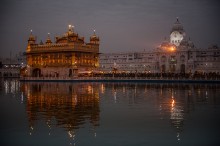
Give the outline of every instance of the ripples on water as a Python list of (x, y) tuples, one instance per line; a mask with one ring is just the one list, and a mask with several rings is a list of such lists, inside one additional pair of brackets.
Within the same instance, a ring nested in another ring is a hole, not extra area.
[[(3, 101), (9, 103), (13, 102), (9, 100), (12, 95), (17, 102), (10, 106), (2, 106), (1, 114), (7, 115), (7, 110), (15, 112), (19, 115), (25, 114), (23, 118), (18, 116), (23, 124), (18, 124), (14, 125), (14, 130), (7, 130), (11, 127), (6, 123), (0, 123), (5, 126), (1, 130), (1, 134), (4, 138), (3, 145), (10, 145), (104, 145), (177, 145), (183, 145), (218, 144), (219, 142), (217, 137), (219, 133), (218, 122), (220, 122), (218, 117), (220, 113), (219, 84), (185, 84), (133, 83), (87, 83), (35, 82), (21, 83), (17, 80), (1, 80), (0, 89), (1, 99), (1, 104), (4, 105)], [(19, 137), (16, 141), (9, 141), (12, 135)], [(8, 115), (6, 118), (16, 120), (17, 117)], [(15, 109), (21, 109), (24, 108), (24, 111), (15, 111)], [(22, 135), (18, 136), (19, 131)], [(2, 133), (5, 131), (9, 133)]]

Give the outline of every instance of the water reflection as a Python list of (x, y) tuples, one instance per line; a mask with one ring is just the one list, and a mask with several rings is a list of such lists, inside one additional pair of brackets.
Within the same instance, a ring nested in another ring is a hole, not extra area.
[(4, 94), (15, 94), (19, 92), (20, 92), (20, 83), (18, 79), (9, 79), (3, 80), (5, 79), (0, 79), (0, 91), (4, 91)]
[(219, 98), (217, 98), (220, 93), (219, 88), (220, 90), (220, 84), (170, 84), (172, 83), (164, 84), (151, 84), (129, 83), (115, 83), (113, 84), (105, 84), (105, 89), (108, 93), (108, 91), (112, 91), (112, 95), (114, 98), (115, 104), (117, 100), (118, 101), (124, 102), (129, 99), (129, 105), (134, 106), (140, 106), (140, 104), (145, 104), (148, 102), (153, 102), (157, 107), (160, 112), (160, 120), (164, 120), (169, 119), (171, 126), (175, 129), (176, 133), (176, 139), (178, 143), (181, 139), (181, 134), (184, 129), (184, 121), (191, 112), (195, 110), (195, 105), (204, 104), (208, 104), (216, 106), (220, 104)]
[[(129, 132), (126, 133), (127, 129), (131, 129), (135, 130), (140, 128), (142, 130), (135, 132), (135, 135), (142, 134), (135, 138), (146, 139), (146, 136), (157, 134), (164, 130), (167, 134), (172, 130), (172, 141), (175, 137), (175, 145), (177, 141), (180, 145), (182, 141), (186, 141), (189, 139), (184, 138), (184, 132), (189, 131), (189, 122), (192, 118), (194, 113), (199, 113), (207, 111), (214, 115), (219, 113), (220, 103), (219, 97), (220, 93), (220, 84), (174, 84), (168, 83), (166, 84), (148, 83), (77, 83), (35, 82), (21, 83), (16, 80), (1, 80), (0, 91), (6, 94), (16, 94), (19, 96), (15, 96), (25, 109), (27, 117), (24, 122), (25, 124), (28, 118), (28, 125), (29, 129), (28, 133), (28, 137), (38, 138), (35, 133), (42, 127), (47, 128), (46, 132), (49, 137), (54, 134), (53, 132), (57, 131), (52, 129), (62, 129), (67, 137), (70, 141), (69, 145), (74, 145), (76, 137), (79, 135), (78, 131), (89, 127), (92, 132), (92, 136), (100, 141), (100, 143), (96, 145), (101, 145), (102, 139), (98, 139), (97, 134), (106, 136), (107, 132), (111, 142), (111, 137), (115, 138), (117, 133), (120, 135), (129, 135)], [(132, 137), (127, 136), (125, 141), (132, 142)], [(123, 123), (120, 127), (113, 125), (116, 120), (116, 124)], [(78, 137), (78, 141), (84, 141), (84, 137)], [(117, 127), (113, 132), (108, 133), (113, 127)], [(165, 136), (162, 134), (158, 138), (163, 140)], [(206, 107), (206, 109), (200, 112), (200, 107)], [(149, 139), (145, 141), (142, 143), (148, 143)], [(194, 120), (198, 118), (194, 115)], [(214, 117), (217, 122), (219, 119)], [(206, 126), (211, 125), (208, 122)], [(88, 130), (84, 130), (85, 133), (89, 131)], [(213, 113), (213, 109), (217, 110)], [(143, 131), (146, 127), (147, 131)], [(157, 129), (158, 126), (162, 129)], [(215, 131), (213, 129), (209, 131)], [(89, 143), (83, 144), (88, 145)]]
[[(30, 136), (34, 130), (35, 122), (39, 119), (43, 119), (47, 125), (49, 129), (55, 126), (64, 128), (67, 132), (70, 138), (74, 138), (75, 134), (74, 135), (74, 130), (78, 129), (84, 125), (88, 121), (92, 127), (97, 127), (99, 124), (99, 116), (100, 111), (99, 106), (99, 95), (98, 88), (93, 84), (86, 84), (82, 83), (78, 84), (64, 83), (25, 83), (21, 85), (21, 90), (27, 98), (26, 107), (27, 115), (29, 123), (30, 131)], [(49, 131), (49, 135), (51, 134)]]

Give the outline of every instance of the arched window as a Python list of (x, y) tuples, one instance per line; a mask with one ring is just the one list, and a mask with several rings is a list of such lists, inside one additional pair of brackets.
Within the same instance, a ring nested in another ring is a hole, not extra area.
[(185, 56), (183, 55), (180, 56), (180, 61), (183, 62), (185, 62)]
[(162, 63), (166, 62), (166, 56), (162, 56), (161, 58), (161, 62), (164, 62)]
[(180, 68), (180, 72), (183, 73), (185, 73), (185, 64), (181, 64)]

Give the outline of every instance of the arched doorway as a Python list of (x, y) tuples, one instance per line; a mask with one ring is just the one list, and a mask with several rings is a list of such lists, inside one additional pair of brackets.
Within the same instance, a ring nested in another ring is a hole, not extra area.
[(69, 69), (69, 77), (72, 77), (72, 69)]
[(41, 75), (41, 70), (39, 68), (35, 68), (32, 72), (32, 76), (35, 77), (40, 77)]
[(180, 69), (180, 73), (185, 73), (185, 64), (181, 64)]
[(175, 64), (170, 64), (170, 71), (171, 73), (175, 73), (176, 69), (176, 68)]
[(186, 56), (182, 55), (180, 57), (180, 62), (183, 63), (185, 62), (185, 57)]
[(176, 71), (176, 67), (177, 61), (176, 56), (170, 56), (169, 65), (169, 69), (170, 73), (175, 73)]
[(167, 66), (163, 65), (161, 67), (161, 72), (164, 73), (166, 72), (166, 67)]

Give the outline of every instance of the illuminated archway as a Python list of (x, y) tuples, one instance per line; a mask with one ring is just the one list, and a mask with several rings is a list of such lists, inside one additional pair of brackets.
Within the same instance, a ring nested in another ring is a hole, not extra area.
[(72, 75), (72, 69), (69, 69), (69, 77), (73, 76)]
[(40, 77), (41, 75), (41, 70), (39, 68), (35, 68), (32, 72), (32, 76), (35, 77)]

